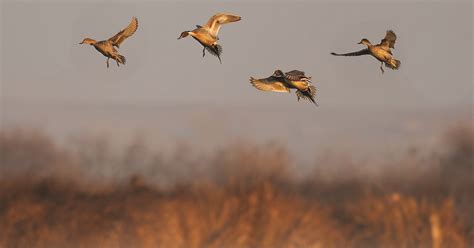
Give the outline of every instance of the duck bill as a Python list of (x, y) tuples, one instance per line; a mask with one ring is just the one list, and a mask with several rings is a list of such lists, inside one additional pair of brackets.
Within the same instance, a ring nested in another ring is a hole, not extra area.
[(231, 15), (227, 16), (229, 17), (229, 22), (236, 22), (241, 20), (242, 19), (241, 16)]

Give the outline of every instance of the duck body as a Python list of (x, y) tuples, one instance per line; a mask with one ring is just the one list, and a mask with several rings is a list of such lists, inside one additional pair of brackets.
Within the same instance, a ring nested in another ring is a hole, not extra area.
[(393, 56), (390, 50), (387, 50), (382, 47), (378, 45), (372, 45), (367, 47), (373, 57), (380, 61), (380, 62), (385, 64), (385, 66), (395, 70), (399, 68), (400, 64), (400, 61), (396, 60)]
[(191, 36), (197, 41), (204, 47), (203, 52), (203, 57), (205, 56), (205, 52), (206, 50), (211, 54), (218, 57), (218, 58), (221, 64), (222, 62), (220, 56), (222, 53), (222, 46), (220, 46), (217, 42), (217, 37), (212, 35), (209, 31), (201, 27), (189, 32), (190, 37)]
[(291, 81), (291, 85), (294, 87), (291, 87), (299, 90), (307, 90), (307, 88), (308, 88), (310, 84), (308, 82), (304, 81)]
[(218, 40), (217, 37), (212, 34), (206, 29), (202, 27), (200, 27), (190, 31), (189, 35), (190, 35), (196, 40), (204, 46), (212, 46), (216, 45)]
[(105, 56), (110, 58), (114, 58), (115, 56), (113, 55), (118, 55), (118, 51), (113, 47), (111, 43), (105, 40), (97, 42), (94, 45), (93, 43), (94, 48)]
[(371, 45), (373, 46), (368, 46), (368, 48), (370, 52), (373, 56), (374, 57), (381, 62), (383, 62), (387, 61), (387, 60), (392, 58), (392, 55), (387, 51), (377, 46), (375, 46)]
[[(125, 64), (126, 60), (124, 56), (120, 54), (119, 54), (118, 50), (114, 47), (111, 41), (106, 40), (102, 40), (92, 44), (93, 47), (102, 54), (109, 59), (109, 58), (114, 59), (117, 63), (117, 65), (121, 64)], [(107, 67), (109, 67), (108, 62), (107, 63)]]

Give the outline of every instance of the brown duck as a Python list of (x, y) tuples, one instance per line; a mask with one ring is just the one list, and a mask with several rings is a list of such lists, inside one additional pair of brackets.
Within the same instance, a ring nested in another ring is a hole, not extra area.
[(119, 48), (121, 44), (124, 40), (133, 35), (136, 31), (138, 27), (138, 21), (136, 17), (133, 17), (130, 23), (126, 28), (122, 30), (112, 37), (106, 40), (99, 41), (89, 38), (85, 38), (80, 44), (88, 44), (94, 46), (95, 49), (107, 57), (106, 63), (108, 69), (109, 65), (109, 60), (110, 58), (115, 60), (118, 67), (120, 63), (124, 65), (126, 61), (125, 57), (118, 52), (115, 47)]
[(272, 76), (266, 78), (256, 79), (250, 76), (250, 83), (256, 88), (263, 91), (282, 92), (286, 92), (291, 93), (290, 89), (296, 89), (297, 100), (304, 99), (308, 100), (312, 102), (317, 106), (318, 106), (314, 99), (316, 93), (316, 89), (311, 83), (311, 77), (305, 75), (304, 71), (294, 70), (284, 73), (280, 70), (276, 70)]
[(213, 55), (218, 57), (221, 64), (222, 62), (220, 56), (222, 53), (222, 47), (218, 43), (219, 38), (218, 33), (222, 24), (240, 21), (242, 17), (234, 15), (222, 13), (218, 13), (211, 17), (208, 21), (204, 26), (196, 25), (197, 28), (191, 31), (186, 31), (182, 32), (178, 39), (181, 39), (190, 36), (197, 40), (203, 47), (203, 58), (205, 55), (206, 50)]
[(381, 40), (380, 44), (375, 45), (371, 44), (369, 40), (364, 38), (357, 44), (362, 44), (367, 46), (367, 48), (356, 52), (346, 53), (345, 54), (331, 53), (332, 55), (339, 56), (352, 56), (371, 55), (381, 62), (380, 68), (383, 74), (384, 73), (383, 64), (387, 67), (396, 70), (400, 68), (401, 62), (393, 57), (391, 50), (394, 46), (397, 37), (392, 30), (388, 30), (385, 35), (384, 39)]

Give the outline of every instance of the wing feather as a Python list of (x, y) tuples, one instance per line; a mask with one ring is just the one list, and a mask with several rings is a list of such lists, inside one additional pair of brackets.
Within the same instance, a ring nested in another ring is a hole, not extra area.
[(310, 77), (306, 76), (305, 73), (305, 72), (297, 70), (293, 70), (285, 73), (285, 77), (289, 80), (295, 81), (306, 80), (310, 80)]
[(385, 48), (387, 49), (394, 48), (395, 42), (397, 38), (396, 34), (391, 30), (388, 30), (386, 33), (385, 37), (381, 41), (380, 45)]
[(356, 52), (353, 52), (341, 54), (332, 52), (331, 54), (335, 56), (354, 56), (369, 55), (370, 53), (370, 52), (367, 48)]
[(256, 88), (263, 91), (282, 92), (290, 92), (290, 89), (286, 87), (284, 83), (279, 81), (276, 77), (270, 76), (272, 77), (261, 79), (256, 79), (252, 77), (250, 79), (250, 83)]
[(223, 13), (219, 13), (214, 15), (213, 15), (203, 27), (203, 28), (207, 29), (212, 36), (217, 37), (219, 31), (222, 24), (239, 21), (242, 18), (239, 16)]
[(112, 37), (107, 40), (111, 41), (114, 46), (119, 47), (121, 43), (123, 43), (124, 40), (133, 35), (136, 31), (138, 27), (138, 21), (136, 17), (133, 17), (130, 23), (126, 28), (122, 30)]

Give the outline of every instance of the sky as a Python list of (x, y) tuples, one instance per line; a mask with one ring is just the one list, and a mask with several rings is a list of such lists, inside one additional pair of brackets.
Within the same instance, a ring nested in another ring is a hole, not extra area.
[[(1, 124), (2, 128), (25, 127), (42, 129), (61, 140), (82, 133), (110, 134), (118, 139), (139, 133), (162, 142), (175, 141), (214, 146), (245, 140), (265, 141), (277, 140), (292, 148), (297, 156), (333, 145), (346, 144), (349, 150), (362, 144), (372, 144), (371, 148), (428, 139), (445, 127), (460, 120), (472, 121), (473, 73), (473, 1), (386, 1), (242, 1), (132, 1), (1, 1)], [(316, 99), (321, 107), (317, 108), (308, 102), (297, 102), (295, 94), (259, 92), (249, 84), (249, 76), (259, 78), (271, 75), (275, 69), (304, 71), (311, 76), (318, 90)], [(216, 12), (227, 12), (242, 16), (242, 21), (222, 26), (219, 35), (223, 47), (222, 64), (213, 56), (202, 57), (202, 47), (193, 39), (176, 40), (180, 33), (206, 21)], [(385, 74), (381, 74), (378, 61), (370, 57), (333, 57), (329, 52), (348, 52), (363, 49), (358, 43), (362, 37), (378, 44), (388, 28), (394, 30), (398, 37), (393, 53), (402, 63), (400, 70), (394, 71), (387, 68)], [(120, 52), (128, 59), (125, 66), (106, 68), (105, 58), (92, 47), (78, 44), (84, 38), (107, 39), (127, 25), (133, 15), (139, 20), (138, 32), (121, 45)]]

